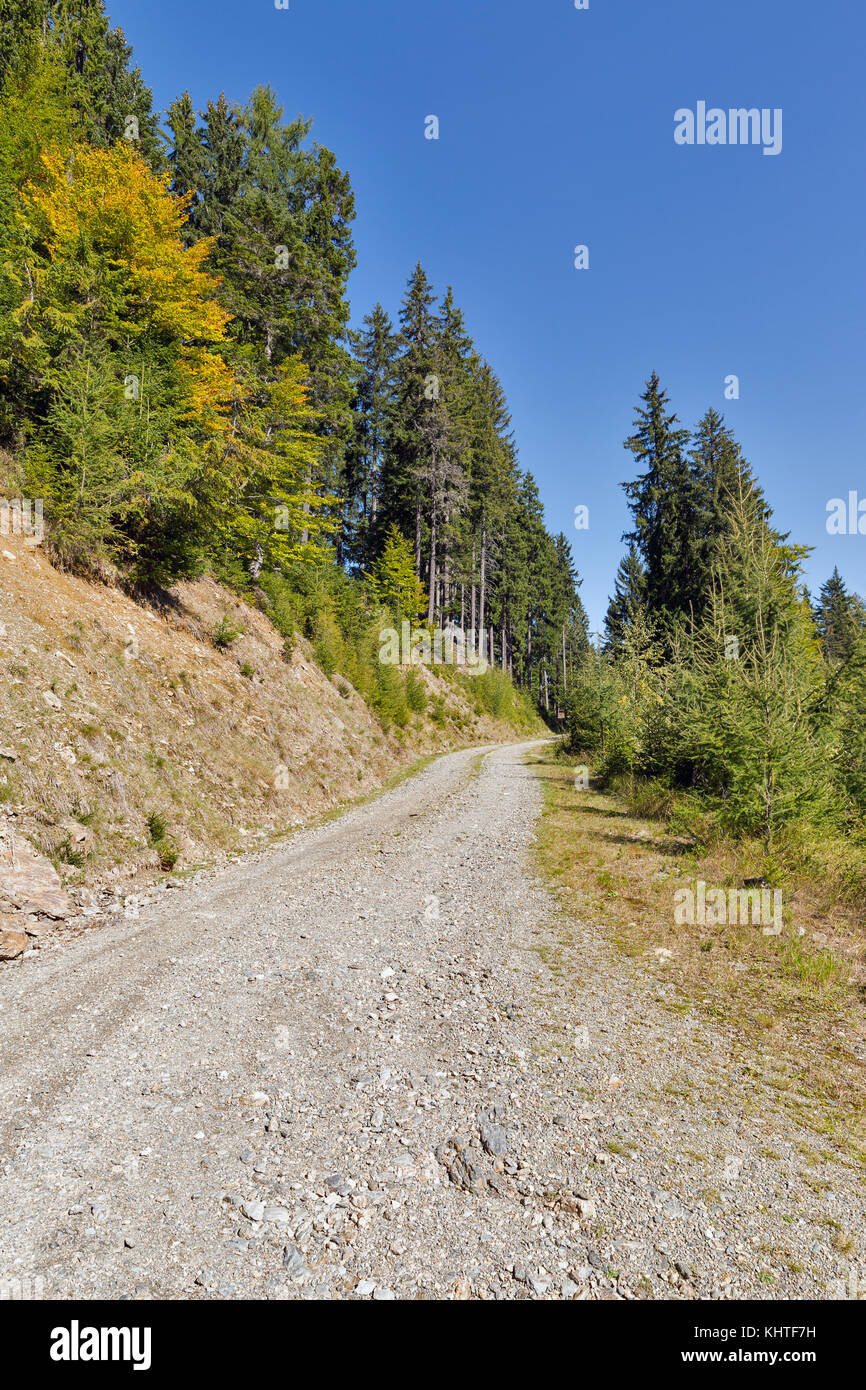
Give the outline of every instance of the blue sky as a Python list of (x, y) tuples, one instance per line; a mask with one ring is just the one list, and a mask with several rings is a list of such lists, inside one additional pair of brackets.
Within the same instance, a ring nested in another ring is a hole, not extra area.
[[(350, 173), (356, 194), (358, 267), (349, 286), (355, 322), (379, 299), (395, 317), (409, 272), (419, 258), (439, 291), (451, 283), (473, 336), (502, 379), (511, 406), (522, 465), (538, 479), (549, 527), (570, 535), (593, 629), (601, 625), (629, 518), (619, 483), (633, 475), (632, 458), (622, 448), (644, 380), (657, 370), (683, 423), (693, 425), (710, 404), (723, 411), (758, 474), (781, 526), (815, 549), (806, 572), (815, 591), (837, 563), (850, 587), (866, 593), (866, 535), (829, 536), (826, 503), (853, 490), (866, 500), (864, 353), (864, 49), (866, 13), (846, 0), (732, 0), (592, 0), (586, 12), (565, 0), (296, 0), (284, 12), (265, 0), (106, 0), (112, 20), (124, 28), (160, 108), (186, 88), (198, 107), (221, 92), (241, 101), (257, 83), (271, 83), (289, 115), (313, 116), (315, 135)], [(673, 112), (704, 100), (711, 107), (782, 108), (784, 146), (776, 157), (755, 146), (677, 146)], [(440, 119), (440, 140), (424, 139), (424, 120), (433, 113)], [(574, 246), (589, 246), (589, 270), (574, 269)], [(590, 530), (573, 529), (577, 505), (590, 508)], [(725, 377), (739, 376), (740, 399), (725, 401)]]

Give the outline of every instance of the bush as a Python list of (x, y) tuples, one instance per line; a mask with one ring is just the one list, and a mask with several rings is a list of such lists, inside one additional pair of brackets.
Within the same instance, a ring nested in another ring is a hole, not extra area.
[(225, 612), (211, 635), (215, 646), (222, 650), (228, 649), (242, 634), (243, 628), (236, 625)]
[(160, 867), (163, 872), (171, 872), (175, 866), (179, 858), (179, 852), (175, 845), (169, 840), (162, 840), (156, 847), (160, 857)]
[(424, 682), (417, 670), (410, 668), (406, 674), (404, 683), (406, 701), (410, 710), (416, 713), (422, 713), (426, 709), (428, 702), (427, 690)]
[(406, 700), (404, 684), (396, 667), (392, 665), (377, 664), (375, 675), (375, 686), (370, 702), (378, 714), (383, 727), (387, 731), (394, 723), (400, 728), (405, 727), (409, 719), (409, 707)]

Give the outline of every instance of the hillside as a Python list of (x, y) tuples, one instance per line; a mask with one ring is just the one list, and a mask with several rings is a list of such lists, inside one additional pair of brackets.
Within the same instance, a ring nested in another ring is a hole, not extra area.
[[(109, 585), (93, 584), (55, 568), (22, 538), (4, 536), (0, 555), (0, 834), (7, 839), (24, 837), (51, 860), (74, 902), (93, 911), (111, 898), (132, 895), (149, 881), (229, 857), (316, 820), (344, 803), (369, 795), (422, 756), (461, 746), (505, 741), (540, 727), (499, 676), (472, 677), (418, 670), (427, 694), (426, 709), (412, 713), (405, 728), (381, 719), (337, 671), (330, 680), (315, 661), (310, 644), (299, 636), (287, 661), (283, 638), (265, 615), (210, 579), (180, 583), (145, 605)], [(489, 713), (493, 681), (511, 709), (505, 719)], [(225, 650), (214, 644), (222, 625), (240, 633)]]

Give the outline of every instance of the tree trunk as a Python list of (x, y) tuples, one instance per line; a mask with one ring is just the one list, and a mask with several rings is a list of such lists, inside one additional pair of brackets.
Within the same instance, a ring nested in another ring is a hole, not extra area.
[(430, 564), (428, 598), (428, 624), (433, 624), (436, 604), (437, 570), (437, 529), (435, 507), (431, 519), (430, 556)]
[(477, 631), (476, 614), (476, 551), (474, 543), (472, 549), (471, 576), (470, 607), (470, 629), (473, 635), (472, 638), (476, 651), (477, 645), (476, 635)]
[(485, 631), (486, 585), (486, 558), (487, 547), (486, 514), (482, 512), (481, 560), (478, 623), (479, 632)]

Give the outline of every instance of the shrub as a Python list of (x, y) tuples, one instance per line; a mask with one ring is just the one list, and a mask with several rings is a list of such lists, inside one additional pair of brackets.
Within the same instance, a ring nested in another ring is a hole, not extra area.
[(242, 634), (243, 628), (236, 625), (225, 612), (211, 635), (215, 646), (222, 650), (229, 648)]
[(426, 708), (429, 701), (425, 684), (417, 670), (410, 668), (406, 674), (404, 684), (406, 701), (410, 710), (417, 713), (422, 713)]
[(171, 872), (175, 866), (179, 858), (179, 852), (175, 845), (169, 840), (163, 839), (156, 846), (160, 859), (160, 867), (163, 872)]

